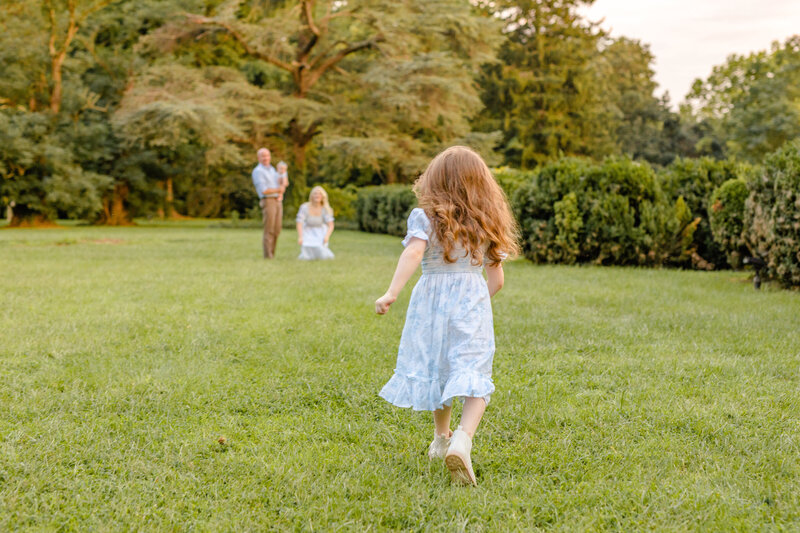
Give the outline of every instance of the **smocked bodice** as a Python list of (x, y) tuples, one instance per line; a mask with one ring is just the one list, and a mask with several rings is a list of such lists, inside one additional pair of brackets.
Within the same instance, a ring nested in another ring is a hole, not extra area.
[(457, 247), (451, 251), (450, 257), (456, 260), (452, 264), (444, 261), (444, 250), (433, 234), (430, 222), (422, 209), (414, 208), (409, 216), (406, 237), (403, 241), (403, 245), (407, 246), (411, 238), (417, 238), (428, 241), (422, 262), (422, 273), (481, 273), (483, 266), (471, 264), (472, 258), (466, 254), (463, 248)]
[(447, 263), (444, 259), (444, 251), (442, 247), (435, 243), (435, 239), (431, 239), (423, 257), (422, 264), (422, 273), (454, 273), (463, 272), (480, 274), (482, 270), (482, 265), (473, 265), (471, 262), (471, 257), (465, 254), (464, 250), (460, 248), (456, 248), (451, 251), (450, 257), (457, 259), (452, 263)]

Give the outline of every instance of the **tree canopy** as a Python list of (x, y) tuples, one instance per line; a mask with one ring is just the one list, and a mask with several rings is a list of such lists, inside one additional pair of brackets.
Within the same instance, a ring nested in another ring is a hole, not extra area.
[(758, 161), (787, 142), (800, 136), (800, 34), (786, 39), (783, 43), (774, 42), (770, 50), (756, 52), (746, 55), (731, 55), (723, 65), (716, 66), (706, 80), (696, 79), (688, 96), (684, 112), (696, 121), (707, 121), (712, 127), (706, 138), (718, 138), (730, 154), (752, 161)]
[(656, 97), (652, 54), (645, 43), (622, 37), (612, 38), (578, 12), (586, 0), (440, 0), (62, 0), (6, 0), (0, 10), (0, 205), (14, 204), (14, 225), (69, 216), (114, 224), (129, 223), (133, 216), (224, 216), (232, 210), (247, 211), (255, 204), (249, 177), (257, 147), (265, 146), (290, 163), (295, 204), (312, 183), (338, 186), (412, 182), (434, 153), (457, 142), (475, 147), (492, 163), (530, 169), (568, 155), (600, 159), (618, 153), (664, 166), (677, 157), (732, 155), (754, 161), (800, 134), (800, 37), (793, 37), (767, 51), (732, 57), (706, 80), (697, 80), (680, 115), (671, 109), (668, 96)]

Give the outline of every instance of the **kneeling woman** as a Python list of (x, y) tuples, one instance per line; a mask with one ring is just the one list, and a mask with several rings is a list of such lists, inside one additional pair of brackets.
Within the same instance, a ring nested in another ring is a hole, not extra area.
[(334, 229), (334, 222), (333, 211), (329, 205), (327, 193), (322, 187), (316, 186), (310, 192), (309, 201), (300, 206), (296, 219), (298, 238), (298, 242), (301, 246), (301, 252), (297, 259), (305, 260), (332, 259), (335, 255), (328, 249), (328, 241)]

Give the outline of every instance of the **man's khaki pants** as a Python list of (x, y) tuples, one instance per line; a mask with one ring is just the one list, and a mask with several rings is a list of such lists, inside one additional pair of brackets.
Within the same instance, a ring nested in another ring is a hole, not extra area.
[(270, 259), (274, 257), (277, 240), (281, 230), (282, 218), (282, 202), (275, 197), (268, 197), (260, 200), (260, 205), (262, 209), (263, 223), (263, 237), (262, 241), (263, 249), (263, 256)]

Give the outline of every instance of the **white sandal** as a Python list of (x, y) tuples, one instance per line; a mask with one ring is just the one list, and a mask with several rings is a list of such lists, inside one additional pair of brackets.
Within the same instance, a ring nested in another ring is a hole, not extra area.
[(450, 444), (452, 433), (451, 431), (449, 436), (439, 435), (435, 435), (434, 439), (429, 446), (428, 457), (431, 460), (440, 459), (444, 459)]
[(472, 445), (471, 439), (467, 433), (462, 430), (460, 425), (450, 438), (450, 444), (445, 456), (445, 463), (451, 474), (451, 482), (455, 484), (477, 486), (477, 483), (472, 466), (470, 454)]

